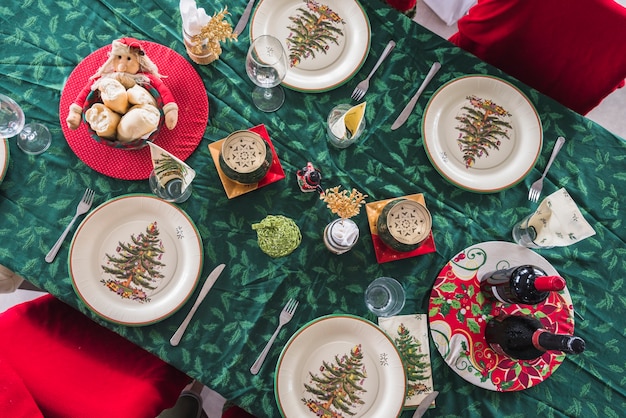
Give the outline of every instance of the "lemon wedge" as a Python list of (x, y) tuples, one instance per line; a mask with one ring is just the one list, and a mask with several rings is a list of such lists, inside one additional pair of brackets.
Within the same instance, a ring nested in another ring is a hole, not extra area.
[(350, 135), (353, 136), (357, 131), (360, 124), (364, 117), (366, 105), (366, 101), (360, 104), (349, 109), (344, 116), (345, 127)]
[(352, 107), (337, 120), (331, 127), (331, 131), (337, 138), (344, 139), (350, 139), (356, 132), (364, 116), (366, 104), (366, 101), (356, 106)]

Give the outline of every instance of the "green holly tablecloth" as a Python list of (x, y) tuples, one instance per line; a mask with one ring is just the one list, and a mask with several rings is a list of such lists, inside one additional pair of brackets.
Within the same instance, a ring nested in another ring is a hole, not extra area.
[[(69, 237), (54, 263), (45, 263), (44, 257), (74, 213), (75, 205), (87, 186), (97, 191), (96, 204), (127, 193), (149, 193), (148, 182), (118, 180), (96, 173), (75, 156), (64, 138), (59, 121), (59, 100), (67, 78), (81, 59), (118, 38), (128, 36), (163, 44), (185, 56), (177, 0), (115, 1), (55, 0), (21, 2), (1, 6), (0, 92), (20, 102), (28, 119), (46, 123), (53, 135), (53, 145), (41, 156), (27, 156), (9, 139), (10, 157), (8, 169), (0, 188), (0, 263), (211, 387), (260, 418), (280, 416), (274, 399), (273, 370), (283, 345), (298, 328), (312, 319), (331, 313), (355, 314), (376, 321), (362, 302), (363, 290), (373, 278), (385, 275), (401, 280), (408, 297), (402, 313), (427, 313), (430, 290), (439, 271), (455, 254), (476, 243), (495, 240), (510, 241), (511, 226), (536, 206), (527, 200), (528, 186), (541, 175), (557, 136), (568, 138), (545, 181), (544, 196), (564, 186), (577, 203), (597, 234), (573, 246), (539, 251), (566, 279), (575, 309), (584, 319), (577, 318), (575, 332), (588, 342), (584, 355), (570, 356), (548, 380), (527, 390), (509, 393), (492, 392), (470, 385), (449, 368), (430, 341), (434, 386), (441, 392), (436, 405), (426, 416), (467, 417), (517, 417), (535, 415), (554, 417), (620, 416), (626, 408), (624, 385), (626, 299), (624, 295), (626, 227), (626, 144), (624, 140), (451, 45), (378, 0), (362, 0), (372, 28), (370, 54), (356, 77), (331, 92), (308, 94), (286, 89), (286, 103), (277, 113), (260, 113), (250, 102), (251, 83), (246, 74), (244, 59), (250, 41), (246, 30), (237, 42), (225, 43), (219, 60), (208, 66), (193, 65), (204, 82), (209, 101), (209, 120), (200, 145), (186, 162), (197, 171), (191, 199), (179, 205), (193, 219), (201, 235), (204, 251), (203, 278), (219, 262), (228, 265), (200, 308), (179, 347), (174, 348), (167, 342), (192, 304), (159, 323), (142, 327), (125, 327), (103, 321), (86, 309), (73, 290), (67, 262)], [(477, 194), (452, 186), (432, 167), (422, 145), (421, 116), (429, 97), (443, 83), (467, 74), (490, 74), (515, 83), (530, 99), (540, 114), (545, 142), (536, 166), (520, 184), (496, 194)], [(324, 187), (340, 185), (367, 193), (369, 202), (422, 192), (431, 212), (436, 253), (377, 264), (365, 210), (354, 218), (362, 233), (356, 247), (340, 257), (328, 252), (322, 241), (323, 228), (334, 218), (315, 193), (300, 193), (295, 175), (309, 160), (322, 171)], [(233, 199), (227, 199), (207, 146), (237, 130), (259, 125), (266, 125), (287, 178)], [(390, 38), (398, 42), (394, 51), (373, 79), (366, 100), (367, 131), (359, 143), (344, 150), (330, 148), (325, 137), (325, 117), (338, 103), (348, 103), (355, 84), (368, 73)], [(302, 244), (288, 257), (272, 259), (259, 249), (251, 226), (272, 213), (292, 218), (301, 228)], [(280, 309), (291, 296), (301, 302), (293, 319), (280, 334), (259, 375), (250, 375), (250, 366), (274, 330)], [(393, 132), (389, 127), (436, 59), (443, 65), (403, 127)], [(247, 2), (238, 0), (229, 3), (199, 2), (211, 14), (227, 5), (235, 25)]]

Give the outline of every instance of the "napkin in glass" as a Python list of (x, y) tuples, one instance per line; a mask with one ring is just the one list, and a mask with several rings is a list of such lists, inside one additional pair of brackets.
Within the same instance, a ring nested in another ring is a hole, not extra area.
[(571, 245), (591, 236), (596, 233), (589, 223), (585, 220), (580, 210), (567, 191), (562, 188), (548, 196), (543, 200), (534, 214), (529, 217), (528, 226), (534, 228), (536, 235), (534, 242), (544, 247), (561, 247)]
[(432, 370), (430, 356), (428, 330), (428, 318), (426, 314), (412, 314), (387, 317), (378, 317), (378, 324), (392, 340), (400, 353), (404, 366), (407, 379), (407, 391), (404, 406), (408, 408), (416, 408), (424, 398), (433, 391)]
[(181, 194), (182, 194), (192, 182), (195, 177), (196, 173), (193, 169), (177, 157), (160, 147), (148, 141), (150, 147), (152, 163), (153, 164), (154, 172), (160, 185), (165, 187), (168, 182), (173, 179), (178, 178), (182, 179)]
[(330, 127), (332, 132), (337, 138), (344, 139), (351, 139), (357, 131), (365, 115), (366, 102), (352, 107), (344, 114)]
[(183, 30), (191, 36), (199, 34), (202, 28), (207, 25), (212, 16), (208, 16), (204, 8), (197, 8), (196, 1), (194, 0), (181, 0), (179, 5), (182, 21)]

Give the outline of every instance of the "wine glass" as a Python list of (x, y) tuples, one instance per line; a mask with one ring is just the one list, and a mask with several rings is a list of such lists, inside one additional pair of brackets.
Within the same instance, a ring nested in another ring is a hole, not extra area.
[(49, 131), (45, 125), (34, 122), (25, 125), (25, 116), (23, 110), (14, 100), (7, 96), (0, 94), (0, 137), (9, 138), (18, 135), (17, 144), (20, 149), (26, 153), (34, 155), (42, 153), (48, 149), (51, 143), (51, 136)]
[(276, 38), (270, 35), (263, 35), (254, 39), (248, 51), (246, 59), (246, 70), (249, 77), (256, 85), (252, 93), (253, 102), (258, 109), (265, 112), (272, 112), (277, 110), (282, 106), (285, 96), (284, 92), (280, 84), (286, 75), (287, 71), (288, 61), (287, 55), (280, 41)]

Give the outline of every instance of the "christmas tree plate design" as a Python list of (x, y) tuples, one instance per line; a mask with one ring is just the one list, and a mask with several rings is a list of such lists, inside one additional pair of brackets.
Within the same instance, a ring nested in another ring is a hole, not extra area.
[(512, 187), (523, 179), (534, 166), (541, 152), (543, 139), (541, 120), (534, 106), (520, 90), (508, 82), (495, 77), (471, 75), (452, 80), (441, 87), (433, 94), (424, 112), (422, 127), (425, 150), (431, 162), (441, 175), (456, 186), (473, 192), (492, 193)]
[(370, 26), (368, 17), (360, 4), (355, 0), (261, 0), (252, 16), (250, 28), (250, 38), (254, 39), (260, 35), (272, 35), (280, 40), (289, 57), (290, 65), (282, 84), (296, 90), (308, 92), (318, 92), (331, 90), (350, 80), (363, 64), (368, 54), (370, 46)]
[(1, 184), (7, 171), (9, 162), (9, 149), (8, 144), (6, 139), (0, 137), (0, 182)]
[(328, 315), (314, 320), (300, 328), (285, 345), (277, 364), (275, 376), (275, 395), (279, 409), (283, 417), (292, 418), (321, 417), (390, 418), (399, 416), (402, 411), (406, 389), (406, 378), (400, 355), (392, 341), (378, 326), (360, 317), (349, 315)]
[(559, 275), (554, 267), (544, 258), (527, 248), (508, 242), (492, 241), (471, 246), (459, 253), (443, 267), (435, 281), (429, 300), (429, 319), (431, 336), (438, 350), (450, 368), (470, 383), (492, 391), (518, 391), (537, 385), (549, 377), (560, 365), (566, 356), (562, 352), (548, 351), (535, 360), (517, 360), (494, 352), (486, 342), (484, 335), (487, 321), (501, 313), (533, 315), (551, 332), (573, 335), (574, 329), (574, 312), (571, 298), (567, 288), (551, 294), (545, 301), (536, 305), (526, 305), (494, 303), (480, 292), (480, 282), (487, 272), (527, 264), (538, 266), (549, 275)]
[(134, 326), (145, 325), (157, 322), (176, 312), (189, 298), (197, 285), (202, 268), (203, 256), (202, 243), (199, 233), (188, 215), (176, 206), (150, 195), (132, 194), (115, 198), (104, 203), (88, 214), (78, 228), (71, 242), (69, 253), (69, 270), (75, 291), (91, 311), (111, 322)]

